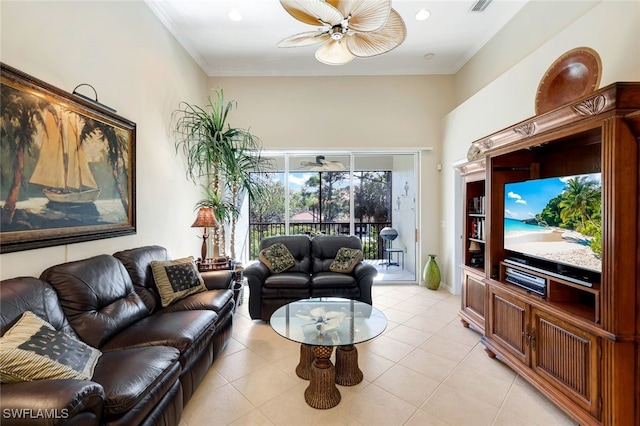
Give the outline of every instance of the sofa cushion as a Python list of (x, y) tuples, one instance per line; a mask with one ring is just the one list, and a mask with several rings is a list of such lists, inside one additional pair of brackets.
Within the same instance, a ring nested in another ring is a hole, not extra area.
[(295, 259), (291, 253), (283, 243), (277, 243), (260, 251), (259, 258), (269, 269), (273, 273), (281, 273), (291, 268), (295, 265)]
[(0, 335), (4, 334), (26, 311), (30, 311), (53, 326), (57, 330), (62, 331), (75, 338), (77, 335), (67, 320), (61, 307), (56, 292), (46, 281), (31, 277), (20, 277), (0, 281)]
[(207, 291), (190, 295), (180, 300), (175, 302), (160, 312), (164, 313), (191, 310), (211, 310), (218, 314), (218, 316), (222, 316), (233, 310), (234, 303), (233, 300), (233, 292), (230, 290), (209, 290)]
[(135, 289), (147, 307), (150, 313), (152, 313), (161, 308), (161, 301), (155, 283), (151, 266), (151, 261), (161, 261), (172, 260), (165, 248), (157, 245), (152, 245), (119, 251), (112, 255), (122, 262), (129, 274)]
[(166, 307), (175, 301), (180, 300), (192, 294), (202, 292), (207, 290), (195, 264), (193, 257), (189, 257), (167, 261), (152, 261), (151, 266), (153, 273), (154, 279), (160, 295), (162, 306)]
[(192, 356), (196, 356), (201, 347), (209, 344), (215, 330), (215, 326), (218, 316), (214, 311), (192, 311), (166, 312), (160, 312), (137, 322), (115, 336), (101, 348), (102, 352), (140, 347), (153, 346), (169, 346), (178, 349), (181, 355), (180, 361), (183, 366), (189, 365)]
[(50, 283), (55, 290), (66, 317), (80, 338), (91, 346), (99, 348), (109, 339), (132, 324), (150, 314), (140, 298), (134, 291), (130, 276), (120, 261), (110, 255), (100, 255), (82, 260), (55, 265), (44, 271), (40, 278)]
[(0, 378), (2, 383), (11, 383), (27, 381), (55, 379), (73, 379), (86, 380), (92, 377), (95, 365), (100, 356), (101, 352), (70, 336), (54, 329), (51, 325), (39, 318), (28, 310), (21, 317), (0, 339)]
[(363, 258), (363, 254), (361, 250), (345, 247), (341, 247), (338, 251), (335, 258), (330, 266), (330, 272), (347, 273), (351, 273), (355, 267)]
[(357, 287), (357, 281), (353, 275), (334, 272), (321, 272), (313, 274), (311, 281), (311, 286), (313, 289), (318, 288), (336, 288)]
[(180, 376), (179, 352), (174, 348), (162, 346), (147, 347), (135, 348), (104, 353), (96, 366), (93, 381), (100, 383), (104, 387), (105, 399), (104, 406), (106, 416), (112, 416), (124, 413), (134, 408), (150, 411), (154, 405), (146, 404), (142, 407), (135, 406), (144, 399), (149, 399), (150, 394), (155, 394), (157, 402), (174, 385)]
[(264, 288), (281, 288), (304, 289), (309, 287), (311, 280), (311, 275), (302, 273), (284, 272), (286, 273), (276, 274), (267, 277), (264, 283)]

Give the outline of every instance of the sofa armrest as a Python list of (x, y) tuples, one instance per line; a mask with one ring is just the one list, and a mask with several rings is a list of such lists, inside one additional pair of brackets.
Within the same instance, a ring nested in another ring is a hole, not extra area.
[(215, 271), (211, 271), (201, 272), (201, 275), (208, 290), (225, 289), (233, 289), (233, 282), (235, 278), (235, 272), (228, 270), (217, 270)]
[(262, 289), (266, 280), (271, 274), (271, 273), (267, 266), (261, 262), (255, 262), (244, 269), (243, 273), (244, 279), (246, 277), (249, 288), (249, 302), (248, 306), (250, 315), (252, 319), (257, 319), (262, 318)]
[(360, 262), (354, 267), (353, 274), (360, 288), (361, 295), (360, 300), (368, 304), (372, 304), (372, 298), (371, 291), (373, 283), (373, 280), (377, 274), (376, 268), (368, 263)]
[(105, 396), (103, 388), (100, 384), (90, 381), (66, 379), (46, 380), (5, 384), (0, 385), (0, 413), (2, 425), (54, 425), (71, 424), (96, 425), (100, 424)]
[(271, 272), (266, 265), (259, 261), (252, 264), (245, 268), (243, 272), (243, 276), (247, 279), (250, 291), (254, 289), (259, 290), (262, 286), (267, 278), (271, 275)]

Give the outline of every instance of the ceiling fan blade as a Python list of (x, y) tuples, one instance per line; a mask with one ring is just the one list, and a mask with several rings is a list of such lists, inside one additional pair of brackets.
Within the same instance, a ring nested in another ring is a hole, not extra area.
[(343, 40), (337, 41), (330, 39), (329, 41), (317, 49), (315, 56), (318, 61), (330, 65), (343, 65), (353, 60), (354, 56), (349, 50)]
[(378, 30), (387, 22), (391, 8), (391, 0), (336, 0), (336, 8), (341, 12), (343, 16), (347, 17), (351, 15), (349, 22), (349, 28), (359, 32), (369, 32)]
[(361, 57), (370, 57), (380, 55), (389, 52), (401, 44), (406, 39), (406, 28), (404, 22), (398, 13), (392, 9), (387, 22), (381, 29), (375, 32), (361, 33), (356, 33), (347, 37), (347, 46), (349, 50), (354, 56)]
[(323, 42), (331, 38), (327, 31), (317, 30), (318, 31), (313, 31), (301, 33), (291, 36), (280, 41), (277, 46), (281, 48), (296, 47), (306, 46), (315, 44)]
[(325, 165), (326, 169), (330, 171), (342, 171), (346, 170), (346, 166), (342, 163), (337, 161), (331, 161), (326, 163)]
[(339, 23), (343, 20), (342, 14), (334, 7), (332, 5), (320, 0), (280, 0), (280, 3), (287, 12), (296, 19), (304, 23), (311, 25), (320, 25), (324, 24), (335, 25)]

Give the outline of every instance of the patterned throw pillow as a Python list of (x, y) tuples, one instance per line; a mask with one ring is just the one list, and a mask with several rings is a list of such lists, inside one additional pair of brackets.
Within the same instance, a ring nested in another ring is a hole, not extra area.
[(193, 257), (189, 257), (168, 261), (152, 261), (151, 265), (154, 278), (157, 287), (161, 298), (161, 303), (163, 307), (167, 307), (172, 303), (193, 294), (208, 290), (207, 289), (194, 261)]
[(266, 265), (272, 273), (280, 273), (289, 269), (295, 265), (295, 259), (285, 245), (281, 243), (276, 243), (271, 246), (260, 251), (259, 256), (260, 261)]
[(72, 379), (87, 380), (91, 379), (98, 359), (102, 353), (98, 350), (58, 330), (28, 310), (20, 318), (0, 339), (0, 383), (14, 383), (28, 381), (58, 379)]
[(361, 250), (352, 248), (342, 247), (337, 252), (336, 256), (334, 260), (331, 264), (329, 269), (333, 272), (346, 273), (351, 273), (355, 267), (363, 258), (363, 254)]

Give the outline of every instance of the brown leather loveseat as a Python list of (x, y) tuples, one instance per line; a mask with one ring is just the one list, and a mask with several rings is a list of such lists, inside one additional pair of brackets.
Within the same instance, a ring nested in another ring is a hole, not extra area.
[(340, 248), (362, 250), (361, 240), (355, 236), (327, 235), (318, 235), (311, 238), (305, 235), (264, 237), (260, 242), (259, 248), (261, 251), (279, 243), (284, 245), (293, 257), (293, 265), (283, 272), (273, 273), (263, 261), (257, 262), (243, 270), (249, 286), (249, 312), (252, 319), (260, 319), (268, 322), (273, 312), (280, 307), (297, 300), (315, 297), (339, 297), (357, 300), (372, 305), (371, 287), (377, 272), (376, 268), (364, 262), (358, 262), (351, 272), (345, 273), (331, 271), (331, 266)]
[(166, 250), (158, 246), (149, 246), (52, 266), (43, 272), (40, 278), (22, 277), (3, 280), (0, 284), (0, 334), (4, 335), (26, 311), (30, 311), (56, 329), (101, 351), (90, 380), (64, 379), (3, 383), (0, 388), (2, 424), (150, 425), (155, 424), (175, 425), (179, 423), (183, 408), (215, 359), (225, 347), (231, 335), (234, 304), (232, 288), (233, 277), (229, 270), (203, 274), (207, 290), (188, 296), (164, 308), (159, 303), (159, 297), (154, 287), (150, 264), (152, 260), (169, 260)]

